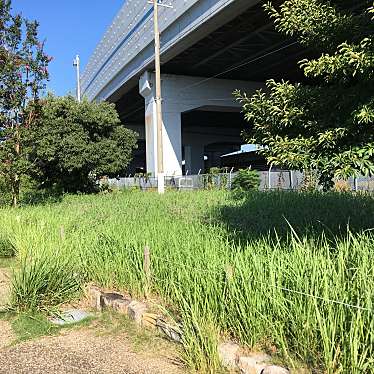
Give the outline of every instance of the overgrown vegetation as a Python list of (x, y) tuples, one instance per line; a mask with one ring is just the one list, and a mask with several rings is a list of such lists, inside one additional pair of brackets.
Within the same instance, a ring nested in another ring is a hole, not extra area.
[(319, 182), (327, 190), (333, 186), (333, 178), (344, 179), (359, 174), (374, 174), (374, 87), (372, 83), (374, 76), (374, 22), (368, 8), (373, 2), (352, 0), (341, 1), (333, 0), (287, 0), (276, 6), (269, 2), (265, 8), (279, 32), (297, 39), (299, 43), (320, 57), (299, 62), (305, 76), (305, 84), (268, 80), (266, 91), (258, 91), (254, 96), (248, 96), (244, 93), (236, 92), (236, 96), (243, 105), (246, 118), (251, 123), (251, 129), (247, 135), (248, 143), (263, 145), (259, 152), (265, 155), (269, 162), (289, 169), (318, 171)]
[(128, 290), (135, 296), (142, 296), (148, 283), (143, 272), (143, 251), (145, 244), (151, 248), (151, 292), (165, 305), (175, 318), (184, 321), (184, 334), (185, 362), (201, 371), (218, 372), (217, 341), (223, 333), (251, 347), (268, 350), (291, 367), (301, 361), (313, 369), (330, 372), (367, 373), (374, 371), (374, 322), (373, 318), (374, 244), (373, 230), (374, 201), (372, 196), (366, 195), (270, 192), (266, 193), (251, 192), (234, 201), (225, 191), (202, 191), (191, 194), (171, 192), (164, 196), (134, 191), (97, 196), (67, 196), (58, 204), (22, 208), (17, 212), (3, 208), (0, 213), (0, 228), (11, 232), (18, 252), (18, 270), (13, 281), (13, 306), (26, 310), (48, 309), (75, 296), (79, 287), (90, 281), (106, 287)]
[(30, 127), (36, 120), (40, 112), (40, 95), (45, 87), (45, 83), (48, 78), (48, 65), (51, 59), (44, 51), (44, 43), (38, 40), (38, 30), (39, 24), (35, 21), (26, 20), (21, 14), (13, 14), (11, 10), (11, 0), (0, 0), (0, 179), (0, 183), (7, 186), (11, 195), (12, 205), (17, 206), (19, 198), (22, 177), (31, 173), (35, 165), (29, 158), (29, 144), (25, 141)]

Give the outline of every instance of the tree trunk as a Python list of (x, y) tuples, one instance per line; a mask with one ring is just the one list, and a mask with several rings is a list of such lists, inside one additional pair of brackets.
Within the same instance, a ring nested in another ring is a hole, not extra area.
[(11, 183), (12, 202), (12, 205), (15, 209), (18, 205), (20, 190), (20, 185), (19, 176), (15, 174), (14, 178)]
[[(15, 209), (18, 205), (20, 190), (20, 177), (18, 173), (15, 173), (13, 176), (11, 185), (12, 195), (12, 205)], [(19, 159), (20, 151), (20, 135), (18, 127), (17, 126), (16, 134), (16, 138), (17, 140), (15, 146), (15, 150), (18, 157)]]

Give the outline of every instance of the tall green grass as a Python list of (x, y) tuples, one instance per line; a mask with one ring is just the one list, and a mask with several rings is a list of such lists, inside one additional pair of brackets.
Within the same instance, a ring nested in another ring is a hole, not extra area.
[(19, 210), (1, 209), (0, 224), (17, 250), (19, 271), (13, 277), (13, 304), (19, 308), (44, 309), (69, 300), (86, 281), (129, 291), (140, 298), (148, 285), (143, 270), (143, 249), (146, 244), (151, 248), (152, 291), (184, 326), (185, 361), (191, 366), (203, 371), (218, 372), (217, 343), (221, 335), (230, 336), (251, 348), (268, 349), (291, 367), (302, 362), (317, 370), (330, 372), (359, 373), (374, 373), (374, 231), (374, 201), (372, 196), (327, 194), (269, 193), (251, 193), (237, 201), (223, 191), (204, 191), (191, 193), (169, 193), (162, 197), (152, 193), (126, 192), (103, 196), (68, 196), (59, 204), (23, 208)]

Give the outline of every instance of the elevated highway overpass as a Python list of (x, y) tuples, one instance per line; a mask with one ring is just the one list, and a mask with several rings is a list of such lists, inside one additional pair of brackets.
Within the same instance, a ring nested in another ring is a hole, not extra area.
[[(296, 64), (306, 53), (294, 40), (286, 39), (276, 32), (272, 23), (263, 10), (260, 0), (165, 0), (172, 8), (160, 7), (159, 16), (161, 39), (161, 47), (163, 106), (163, 138), (165, 173), (171, 175), (182, 174), (182, 166), (192, 174), (208, 166), (213, 166), (221, 154), (237, 150), (242, 142), (241, 133), (245, 126), (239, 107), (232, 97), (232, 91), (237, 88), (252, 92), (263, 86), (268, 78), (298, 80), (302, 78)], [(154, 73), (153, 14), (151, 5), (145, 0), (127, 0), (102, 38), (86, 67), (81, 81), (82, 93), (90, 100), (107, 100), (115, 103), (121, 118), (126, 126), (134, 129), (140, 134), (139, 149), (133, 166), (145, 166), (150, 173), (157, 174), (156, 135), (156, 112), (154, 86)]]

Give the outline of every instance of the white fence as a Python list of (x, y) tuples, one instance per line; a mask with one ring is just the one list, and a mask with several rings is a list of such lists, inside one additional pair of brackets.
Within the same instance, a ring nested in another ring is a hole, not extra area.
[[(165, 186), (170, 189), (184, 190), (205, 189), (230, 189), (232, 181), (236, 178), (236, 173), (223, 173), (221, 174), (206, 174), (179, 176), (169, 176), (165, 177)], [(260, 176), (260, 185), (259, 189), (263, 191), (271, 189), (288, 190), (299, 190), (305, 185), (304, 180), (304, 174), (299, 171), (282, 170), (280, 171), (263, 171), (259, 172)], [(128, 177), (112, 179), (108, 179), (108, 183), (111, 188), (127, 189), (136, 188), (144, 190), (157, 188), (157, 178), (142, 176), (139, 177)], [(348, 179), (350, 180), (338, 182), (338, 186), (341, 190), (364, 191), (374, 191), (374, 177), (359, 177)]]

